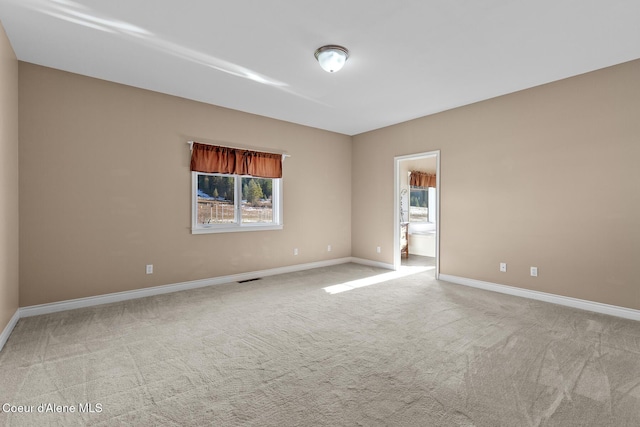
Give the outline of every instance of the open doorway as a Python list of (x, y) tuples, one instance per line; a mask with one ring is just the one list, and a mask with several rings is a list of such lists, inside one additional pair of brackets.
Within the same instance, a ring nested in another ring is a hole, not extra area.
[(433, 151), (424, 153), (395, 157), (395, 169), (394, 260), (394, 269), (398, 269), (402, 266), (409, 266), (434, 267), (436, 279), (439, 274), (439, 240), (440, 220), (439, 216), (440, 208), (440, 151)]

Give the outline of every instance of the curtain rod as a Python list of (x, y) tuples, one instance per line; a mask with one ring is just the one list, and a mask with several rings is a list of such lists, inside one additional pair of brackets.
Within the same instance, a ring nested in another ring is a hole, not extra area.
[[(214, 143), (206, 143), (198, 142), (198, 143), (206, 145), (212, 145), (241, 150), (254, 151), (261, 151), (259, 150), (249, 149), (245, 148), (235, 147), (226, 145), (222, 145), (217, 143), (213, 144)], [(193, 144), (193, 143), (198, 141), (196, 141), (190, 140), (186, 142), (189, 144), (190, 150), (192, 150)], [(283, 159), (287, 157), (291, 157), (291, 155), (290, 154), (282, 153), (272, 153), (275, 154), (281, 154), (283, 157)]]

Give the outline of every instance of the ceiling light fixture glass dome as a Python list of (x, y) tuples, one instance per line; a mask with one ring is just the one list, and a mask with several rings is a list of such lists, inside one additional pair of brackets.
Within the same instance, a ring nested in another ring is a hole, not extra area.
[(345, 47), (334, 45), (327, 45), (317, 49), (314, 54), (320, 65), (325, 71), (333, 73), (340, 70), (344, 65), (349, 56), (349, 52)]

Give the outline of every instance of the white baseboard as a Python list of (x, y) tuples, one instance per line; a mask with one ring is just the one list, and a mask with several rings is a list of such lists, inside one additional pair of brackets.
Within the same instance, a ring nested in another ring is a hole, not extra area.
[(369, 260), (355, 257), (351, 257), (351, 262), (359, 264), (364, 265), (375, 267), (377, 267), (390, 270), (394, 270), (394, 268), (393, 264), (389, 264), (376, 261)]
[(476, 280), (450, 275), (440, 274), (439, 280), (445, 281), (461, 285), (473, 287), (491, 291), (527, 298), (594, 312), (633, 320), (640, 321), (640, 310), (638, 310), (606, 304), (585, 300), (541, 292)]
[[(393, 265), (354, 257), (345, 257), (336, 259), (295, 265), (192, 281), (108, 294), (25, 307), (18, 309), (0, 335), (0, 349), (1, 351), (20, 318), (52, 313), (68, 310), (105, 304), (192, 289), (294, 272), (347, 263), (351, 262), (359, 264), (393, 270)], [(632, 309), (595, 302), (514, 287), (444, 274), (440, 274), (439, 279), (448, 282), (521, 297), (567, 306), (633, 320), (640, 321), (640, 311)]]
[(19, 309), (19, 317), (27, 317), (111, 303), (157, 295), (210, 286), (288, 273), (353, 262), (351, 257), (335, 259), (288, 266), (212, 278), (172, 284), (94, 296), (38, 305), (24, 307)]
[(0, 335), (0, 352), (4, 346), (20, 318), (20, 311), (18, 308)]

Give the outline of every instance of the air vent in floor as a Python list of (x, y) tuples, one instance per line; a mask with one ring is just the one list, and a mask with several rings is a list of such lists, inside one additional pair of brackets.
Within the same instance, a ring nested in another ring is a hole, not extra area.
[(236, 282), (238, 283), (245, 283), (254, 281), (261, 280), (261, 278), (255, 278), (253, 279), (249, 279)]

